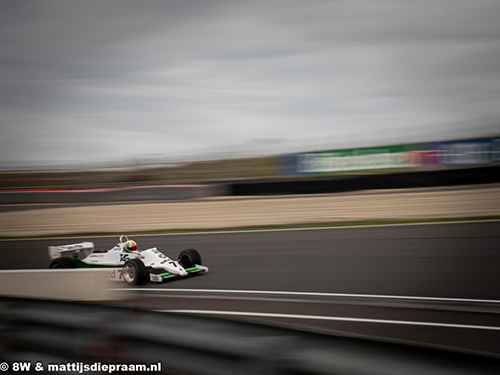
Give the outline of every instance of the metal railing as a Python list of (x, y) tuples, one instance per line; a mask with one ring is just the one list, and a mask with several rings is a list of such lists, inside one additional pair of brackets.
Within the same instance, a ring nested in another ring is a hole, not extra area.
[[(0, 298), (0, 368), (7, 373), (21, 373), (19, 365), (30, 366), (31, 373), (72, 373), (84, 373), (93, 366), (101, 366), (94, 373), (112, 373), (111, 368), (105, 366), (122, 365), (115, 373), (128, 373), (122, 367), (145, 365), (149, 373), (222, 375), (227, 374), (404, 374), (498, 374), (500, 359), (349, 337), (325, 335), (266, 325), (171, 313), (165, 313), (93, 304), (7, 298)], [(72, 363), (74, 372), (67, 371)]]

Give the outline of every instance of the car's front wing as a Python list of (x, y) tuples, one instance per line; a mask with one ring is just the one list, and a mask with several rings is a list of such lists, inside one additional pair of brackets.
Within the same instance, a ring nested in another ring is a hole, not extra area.
[(208, 267), (200, 265), (195, 265), (194, 267), (185, 269), (188, 273), (188, 274), (184, 276), (180, 276), (163, 270), (148, 268), (151, 283), (152, 282), (162, 282), (165, 280), (172, 278), (177, 278), (193, 276), (193, 275), (208, 272)]

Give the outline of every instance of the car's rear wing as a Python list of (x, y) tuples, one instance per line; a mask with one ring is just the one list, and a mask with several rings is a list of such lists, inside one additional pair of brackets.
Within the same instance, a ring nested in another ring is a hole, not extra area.
[(73, 258), (77, 257), (81, 259), (86, 257), (91, 254), (94, 250), (94, 244), (91, 242), (84, 242), (80, 243), (60, 246), (48, 246), (48, 253), (51, 260), (63, 257), (68, 257)]

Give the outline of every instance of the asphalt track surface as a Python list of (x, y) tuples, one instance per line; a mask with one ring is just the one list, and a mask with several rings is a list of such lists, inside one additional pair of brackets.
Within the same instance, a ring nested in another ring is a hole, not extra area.
[[(149, 283), (133, 290), (134, 297), (120, 304), (163, 311), (182, 311), (195, 314), (208, 314), (226, 318), (283, 324), (326, 332), (352, 334), (445, 347), (500, 357), (500, 221), (483, 222), (404, 225), (267, 231), (135, 236), (140, 248), (156, 247), (173, 259), (184, 248), (196, 248), (201, 252), (203, 263), (210, 268), (209, 274), (157, 284)], [(110, 248), (118, 238), (105, 237), (87, 238), (78, 239), (8, 240), (1, 241), (2, 269), (39, 269), (48, 267), (47, 246), (74, 243), (83, 240), (92, 240), (97, 248)]]

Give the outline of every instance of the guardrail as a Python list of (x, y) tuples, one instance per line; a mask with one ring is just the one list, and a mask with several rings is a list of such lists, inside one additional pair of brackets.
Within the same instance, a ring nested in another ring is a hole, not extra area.
[(64, 189), (42, 190), (6, 191), (0, 192), (0, 204), (21, 204), (44, 203), (75, 203), (98, 202), (142, 201), (153, 200), (176, 200), (225, 195), (229, 194), (225, 185), (194, 184), (190, 185), (171, 185), (126, 187), (85, 189)]
[(220, 196), (269, 195), (333, 193), (372, 189), (394, 189), (428, 187), (453, 186), (492, 183), (500, 183), (500, 164), (491, 166), (415, 171), (404, 171), (392, 173), (383, 173), (340, 175), (297, 177), (289, 177), (255, 180), (241, 180), (217, 184), (177, 186), (135, 187), (83, 190), (35, 191), (14, 191), (0, 192), (0, 204), (60, 203), (76, 203), (165, 200), (176, 200)]
[[(5, 298), (0, 298), (0, 366), (4, 369), (30, 365), (32, 369), (38, 364), (38, 373), (48, 373), (49, 365), (55, 366), (60, 371), (72, 364), (82, 366), (109, 365), (127, 364), (134, 366), (142, 363), (150, 369), (150, 373), (222, 375), (271, 374), (353, 374), (361, 375), (376, 374), (432, 375), (437, 374), (498, 374), (500, 359), (349, 337), (324, 335), (271, 326), (172, 313), (164, 313), (91, 304)], [(96, 373), (111, 373), (108, 368)]]
[(86, 301), (108, 301), (124, 299), (130, 297), (126, 290), (119, 291), (114, 289), (118, 282), (124, 283), (120, 278), (122, 268), (90, 268), (88, 269), (44, 269), (22, 270), (4, 270), (0, 271), (0, 296), (9, 297), (38, 298), (57, 300)]

